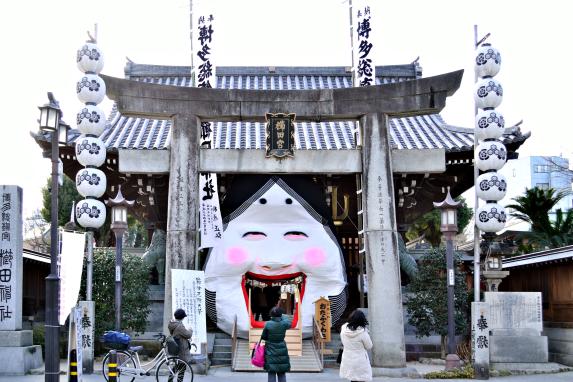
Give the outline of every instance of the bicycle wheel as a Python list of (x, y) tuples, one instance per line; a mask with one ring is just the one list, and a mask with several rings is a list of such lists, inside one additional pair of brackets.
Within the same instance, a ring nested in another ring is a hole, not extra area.
[(162, 361), (161, 361), (157, 368), (156, 373), (156, 378), (157, 382), (192, 382), (194, 377), (192, 368), (189, 364), (177, 357), (170, 357)]
[[(128, 352), (119, 350), (116, 351), (117, 357), (117, 364), (118, 364), (117, 368), (118, 372), (117, 381), (121, 381), (121, 368), (124, 367), (136, 368), (135, 362), (132, 356)], [(108, 381), (108, 371), (109, 367), (108, 366), (110, 355), (109, 351), (104, 358), (102, 364), (102, 372), (106, 381)], [(135, 378), (133, 377), (126, 377), (123, 381), (133, 382)]]

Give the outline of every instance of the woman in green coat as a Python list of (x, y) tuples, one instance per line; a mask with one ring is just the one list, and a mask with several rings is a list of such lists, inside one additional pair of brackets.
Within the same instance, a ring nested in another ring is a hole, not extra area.
[(285, 316), (283, 316), (282, 308), (274, 306), (270, 312), (271, 320), (266, 322), (261, 337), (265, 342), (265, 363), (264, 368), (268, 373), (268, 382), (286, 382), (286, 372), (290, 371), (290, 361), (287, 346), (284, 340), (286, 332), (291, 326), (291, 321)]

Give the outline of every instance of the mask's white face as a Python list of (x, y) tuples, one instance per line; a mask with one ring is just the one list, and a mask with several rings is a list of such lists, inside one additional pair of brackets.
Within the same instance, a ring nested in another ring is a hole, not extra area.
[(301, 302), (302, 331), (307, 335), (312, 332), (312, 318), (315, 310), (313, 302), (322, 296), (334, 296), (342, 293), (346, 284), (341, 250), (336, 242), (327, 232), (324, 226), (311, 216), (303, 206), (275, 183), (272, 187), (237, 217), (229, 222), (223, 234), (223, 242), (211, 251), (205, 268), (206, 290), (216, 293), (217, 326), (230, 334), (236, 314), (239, 333), (242, 337), (247, 333), (251, 323), (247, 306), (248, 297), (246, 283), (279, 283), (285, 280), (292, 280), (286, 283), (297, 284), (302, 295)]

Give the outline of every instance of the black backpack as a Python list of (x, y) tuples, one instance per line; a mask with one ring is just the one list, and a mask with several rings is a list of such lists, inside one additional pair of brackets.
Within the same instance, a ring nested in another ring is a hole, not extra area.
[(167, 353), (170, 355), (178, 355), (180, 350), (179, 339), (172, 336), (168, 336), (166, 337), (166, 341)]

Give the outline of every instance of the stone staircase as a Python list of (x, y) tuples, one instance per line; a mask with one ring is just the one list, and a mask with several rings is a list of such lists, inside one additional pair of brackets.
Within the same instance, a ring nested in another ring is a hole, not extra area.
[(336, 363), (336, 359), (338, 355), (339, 350), (342, 346), (340, 338), (340, 333), (336, 332), (337, 331), (332, 330), (331, 335), (331, 341), (324, 345), (325, 350), (323, 359), (325, 368), (337, 368), (340, 366)]
[(232, 340), (231, 336), (223, 332), (216, 332), (215, 335), (212, 355), (211, 356), (211, 365), (231, 365), (232, 359)]
[[(322, 372), (322, 367), (320, 360), (319, 355), (315, 349), (312, 340), (303, 340), (301, 348), (301, 356), (291, 355), (290, 354), (291, 372)], [(237, 371), (260, 372), (265, 371), (261, 368), (255, 367), (250, 362), (251, 350), (248, 340), (238, 339), (234, 357), (233, 360), (232, 370)]]

